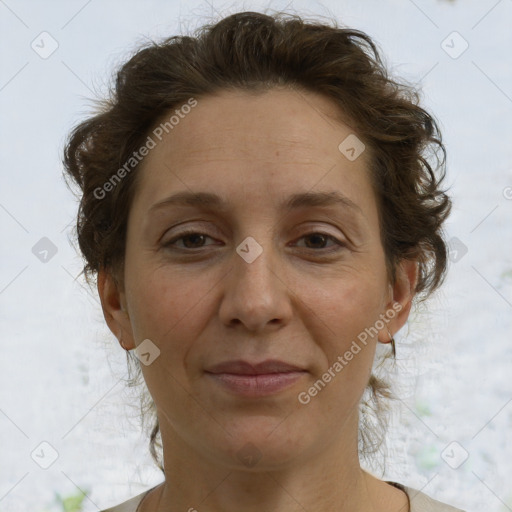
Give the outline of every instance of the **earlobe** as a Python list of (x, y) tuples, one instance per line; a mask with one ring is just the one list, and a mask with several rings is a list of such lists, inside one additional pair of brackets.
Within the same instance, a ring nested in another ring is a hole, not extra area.
[(390, 285), (390, 300), (387, 305), (387, 309), (385, 314), (389, 321), (387, 325), (386, 333), (381, 332), (378, 340), (384, 343), (389, 343), (394, 336), (405, 324), (410, 313), (413, 302), (418, 276), (419, 267), (417, 260), (402, 260), (397, 267), (395, 282)]
[(101, 269), (98, 273), (97, 284), (98, 294), (99, 294), (104, 317), (107, 324), (112, 333), (116, 336), (124, 349), (127, 350), (135, 348), (131, 334), (131, 326), (129, 317), (124, 302), (124, 296), (111, 273), (105, 269)]
[(418, 270), (419, 268), (417, 260), (402, 260), (398, 266), (396, 278), (393, 288), (393, 303), (400, 302), (401, 308), (393, 322), (393, 332), (397, 332), (406, 322), (410, 312), (415, 294), (415, 291), (418, 278)]

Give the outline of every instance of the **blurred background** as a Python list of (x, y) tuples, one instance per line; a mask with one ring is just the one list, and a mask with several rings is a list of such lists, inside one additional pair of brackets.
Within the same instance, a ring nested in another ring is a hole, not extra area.
[(123, 381), (127, 373), (124, 353), (105, 325), (97, 296), (78, 276), (83, 265), (70, 240), (78, 203), (62, 180), (62, 147), (68, 131), (91, 112), (91, 99), (105, 94), (112, 72), (144, 41), (190, 32), (201, 25), (240, 10), (288, 9), (308, 17), (335, 17), (340, 23), (367, 32), (378, 43), (392, 72), (423, 89), (423, 103), (439, 120), (448, 152), (448, 179), (455, 207), (445, 229), (450, 243), (450, 268), (445, 286), (426, 305), (415, 310), (407, 326), (397, 335), (396, 401), (387, 442), (386, 479), (398, 481), (467, 510), (512, 511), (512, 241), (512, 10), (512, 0), (353, 0), (238, 2), (154, 0), (150, 1), (79, 0), (55, 1), (0, 0), (0, 233), (2, 242), (0, 279), (0, 512), (95, 511), (117, 504), (163, 481), (160, 472), (152, 463), (139, 419), (137, 390), (125, 388)]

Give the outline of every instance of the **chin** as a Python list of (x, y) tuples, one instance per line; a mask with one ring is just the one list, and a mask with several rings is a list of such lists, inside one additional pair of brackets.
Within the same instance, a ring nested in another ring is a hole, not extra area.
[(286, 415), (279, 417), (260, 417), (252, 415), (229, 423), (225, 427), (227, 432), (223, 439), (210, 440), (215, 448), (214, 458), (217, 464), (221, 459), (231, 469), (253, 471), (264, 471), (291, 466), (315, 443), (311, 436), (315, 432), (303, 425), (299, 425), (295, 423), (286, 425)]

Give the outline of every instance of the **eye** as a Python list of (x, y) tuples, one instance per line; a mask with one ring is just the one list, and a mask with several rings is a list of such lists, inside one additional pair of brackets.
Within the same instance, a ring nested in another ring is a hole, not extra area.
[[(195, 231), (188, 231), (180, 234), (164, 244), (164, 247), (176, 247), (179, 249), (194, 249), (201, 248), (203, 245), (197, 245), (204, 241), (205, 238), (212, 238), (205, 234)], [(176, 242), (181, 240), (184, 241), (184, 247), (177, 247)], [(187, 243), (187, 241), (191, 241), (191, 244)]]
[[(299, 240), (305, 239), (309, 239), (313, 244), (306, 244), (306, 248), (311, 249), (327, 249), (323, 246), (329, 241), (334, 242), (334, 246), (343, 247), (345, 244), (332, 235), (320, 232), (312, 232), (302, 236)], [(318, 247), (318, 245), (322, 245), (322, 247)], [(313, 247), (310, 246), (313, 245)]]
[[(213, 239), (213, 238), (203, 233), (196, 231), (188, 231), (180, 234), (163, 244), (164, 247), (170, 247), (185, 250), (199, 249), (205, 246), (204, 242), (206, 238)], [(312, 241), (312, 244), (306, 244), (305, 248), (308, 249), (318, 250), (327, 249), (332, 252), (334, 246), (336, 251), (341, 247), (345, 247), (345, 244), (332, 235), (320, 232), (311, 232), (299, 238), (299, 241), (303, 239)], [(325, 246), (325, 244), (330, 241), (334, 244), (331, 248)], [(175, 243), (182, 240), (182, 246), (180, 247)], [(318, 247), (319, 244), (323, 247)]]

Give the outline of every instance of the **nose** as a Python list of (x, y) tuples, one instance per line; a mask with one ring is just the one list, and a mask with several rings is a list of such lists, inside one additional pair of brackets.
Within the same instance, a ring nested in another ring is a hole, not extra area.
[[(234, 327), (242, 325), (248, 330), (255, 333), (260, 333), (268, 328), (277, 329), (281, 328), (290, 321), (292, 313), (291, 295), (292, 291), (287, 284), (284, 271), (282, 265), (272, 251), (270, 242), (264, 245), (256, 244), (252, 238), (248, 245), (241, 245), (233, 256), (233, 265), (231, 270), (224, 279), (222, 302), (220, 306), (219, 314), (222, 321), (227, 327)], [(251, 250), (259, 252), (262, 247), (262, 251), (253, 261), (251, 257)]]

